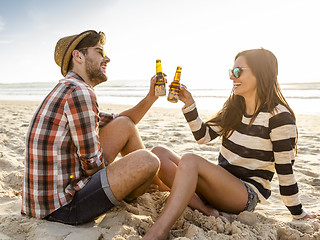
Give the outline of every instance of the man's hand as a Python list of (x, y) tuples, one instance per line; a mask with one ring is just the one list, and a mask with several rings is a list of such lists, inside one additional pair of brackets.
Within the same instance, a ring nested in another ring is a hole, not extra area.
[(157, 80), (156, 75), (155, 75), (151, 78), (150, 82), (150, 86), (148, 96), (152, 98), (158, 99), (157, 95), (156, 97), (155, 94), (155, 88), (156, 78)]
[(91, 176), (95, 173), (104, 168), (105, 168), (105, 164), (103, 163), (97, 168), (88, 170), (84, 170), (84, 171), (87, 176)]

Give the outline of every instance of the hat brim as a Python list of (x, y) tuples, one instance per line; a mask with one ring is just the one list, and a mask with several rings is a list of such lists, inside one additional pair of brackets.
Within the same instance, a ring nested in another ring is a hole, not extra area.
[(82, 39), (89, 35), (90, 34), (95, 33), (97, 32), (93, 30), (90, 30), (83, 32), (78, 35), (75, 36), (72, 40), (67, 47), (62, 59), (61, 66), (61, 72), (64, 77), (65, 77), (68, 71), (68, 68), (69, 64), (72, 54), (73, 51)]

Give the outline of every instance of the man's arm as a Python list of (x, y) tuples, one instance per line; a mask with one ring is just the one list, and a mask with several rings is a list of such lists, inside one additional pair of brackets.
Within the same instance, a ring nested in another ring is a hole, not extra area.
[(82, 86), (78, 86), (80, 87), (75, 88), (67, 99), (65, 106), (65, 113), (67, 117), (71, 136), (74, 144), (77, 150), (77, 153), (81, 166), (85, 173), (88, 176), (93, 174), (104, 167), (105, 167), (104, 158), (100, 144), (98, 132), (98, 110), (96, 106), (96, 99), (95, 95), (93, 91)]
[(156, 76), (153, 76), (151, 79), (149, 92), (148, 93), (146, 97), (141, 100), (138, 104), (130, 109), (127, 110), (120, 113), (120, 116), (126, 116), (130, 118), (134, 123), (135, 124), (137, 124), (143, 117), (150, 108), (152, 105), (158, 98), (159, 97), (155, 96), (155, 92), (154, 88), (155, 86)]

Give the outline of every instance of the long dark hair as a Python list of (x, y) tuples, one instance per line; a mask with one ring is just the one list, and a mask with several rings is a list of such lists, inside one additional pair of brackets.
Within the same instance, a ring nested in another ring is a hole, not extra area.
[[(252, 117), (249, 126), (253, 122), (262, 108), (267, 108), (269, 113), (273, 113), (277, 104), (282, 104), (289, 110), (295, 120), (295, 115), (293, 111), (289, 106), (282, 93), (277, 80), (278, 70), (278, 62), (276, 57), (271, 51), (261, 48), (259, 49), (255, 49), (243, 51), (236, 55), (235, 60), (242, 55), (245, 58), (248, 65), (257, 80), (257, 92), (255, 112)], [(211, 119), (206, 122), (210, 125), (220, 126), (222, 129), (220, 133), (223, 137), (229, 137), (241, 121), (246, 109), (244, 97), (232, 93), (224, 104), (222, 109)]]

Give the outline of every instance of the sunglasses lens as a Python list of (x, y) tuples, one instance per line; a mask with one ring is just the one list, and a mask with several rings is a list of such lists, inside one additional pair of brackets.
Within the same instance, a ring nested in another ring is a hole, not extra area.
[(241, 73), (241, 69), (239, 68), (234, 68), (233, 70), (233, 74), (235, 78), (239, 78)]
[(106, 56), (104, 48), (102, 48), (102, 54), (104, 58)]

